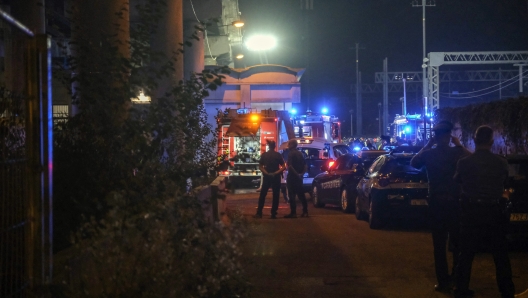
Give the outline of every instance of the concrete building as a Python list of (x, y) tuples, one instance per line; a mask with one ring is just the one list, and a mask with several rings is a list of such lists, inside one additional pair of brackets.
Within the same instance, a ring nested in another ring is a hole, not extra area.
[(208, 122), (215, 127), (216, 125), (215, 117), (218, 110), (245, 108), (252, 109), (258, 111), (267, 109), (278, 110), (291, 110), (293, 103), (300, 103), (301, 99), (301, 85), (300, 80), (305, 70), (291, 68), (279, 65), (258, 65), (245, 68), (234, 68), (229, 75), (225, 75), (224, 83), (217, 90), (209, 92), (209, 96), (204, 101), (205, 107), (208, 114)]

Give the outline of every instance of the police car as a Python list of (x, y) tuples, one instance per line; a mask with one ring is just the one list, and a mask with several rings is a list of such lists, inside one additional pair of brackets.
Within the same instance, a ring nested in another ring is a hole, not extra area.
[(395, 218), (425, 217), (427, 213), (428, 186), (427, 177), (425, 170), (420, 170), (410, 166), (410, 161), (415, 153), (397, 153), (393, 152), (389, 154), (379, 156), (372, 164), (359, 182), (356, 188), (357, 192), (355, 203), (355, 211), (357, 219), (361, 219), (368, 216), (369, 228), (376, 229), (382, 228), (389, 219)]
[(314, 179), (312, 185), (312, 191), (313, 205), (317, 208), (323, 207), (327, 204), (339, 205), (344, 213), (348, 213), (353, 212), (355, 208), (356, 188), (358, 182), (363, 176), (376, 157), (387, 153), (386, 151), (380, 150), (369, 150), (365, 151), (360, 151), (356, 154), (347, 154), (343, 155), (336, 160), (334, 164), (327, 169), (323, 165), (324, 172), (317, 175)]
[[(303, 189), (311, 194), (313, 179), (320, 173), (324, 171), (320, 168), (323, 166), (327, 166), (327, 167), (341, 156), (347, 154), (351, 154), (352, 151), (348, 145), (343, 143), (331, 143), (322, 138), (295, 138), (298, 142), (298, 146), (297, 148), (304, 156), (307, 166), (307, 171), (304, 175), (303, 180)], [(289, 151), (288, 146), (288, 142), (283, 142), (278, 149), (287, 163), (287, 161)], [(285, 188), (286, 184), (287, 171), (285, 171), (283, 176), (282, 187)]]

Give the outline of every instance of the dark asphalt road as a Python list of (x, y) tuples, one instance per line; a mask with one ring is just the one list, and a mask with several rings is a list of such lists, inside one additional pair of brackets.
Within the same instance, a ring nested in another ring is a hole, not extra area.
[[(381, 230), (370, 230), (366, 221), (358, 221), (353, 214), (344, 214), (336, 207), (314, 208), (309, 200), (309, 218), (286, 219), (282, 217), (289, 213), (289, 206), (281, 200), (278, 220), (269, 219), (271, 200), (271, 191), (267, 197), (266, 208), (262, 219), (251, 219), (256, 209), (258, 194), (254, 191), (246, 193), (236, 194), (228, 194), (226, 204), (228, 210), (239, 210), (250, 222), (250, 234), (243, 244), (244, 258), (247, 272), (254, 286), (253, 297), (358, 297), (362, 298), (399, 297), (423, 298), (430, 297), (451, 297), (450, 295), (434, 292), (433, 287), (435, 280), (431, 235), (423, 225), (411, 225), (407, 223), (398, 223)], [(476, 298), (500, 297), (496, 284), (493, 260), (490, 254), (480, 254), (475, 257), (470, 287), (476, 292)], [(510, 252), (515, 285), (518, 293), (528, 288), (528, 253), (525, 249)]]

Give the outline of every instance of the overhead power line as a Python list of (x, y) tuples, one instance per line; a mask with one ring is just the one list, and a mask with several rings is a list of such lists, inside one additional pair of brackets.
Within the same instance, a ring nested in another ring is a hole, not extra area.
[[(487, 90), (488, 89), (494, 88), (498, 86), (501, 86), (509, 81), (514, 80), (513, 84), (514, 83), (518, 81), (520, 76), (518, 75), (515, 76), (502, 82), (501, 82), (498, 84), (488, 87), (484, 88), (479, 90), (461, 93), (457, 93), (460, 94), (468, 94), (475, 93)], [(440, 94), (448, 95), (452, 95), (451, 93), (447, 93), (443, 92)], [(525, 74), (528, 73), (528, 70), (522, 74), (523, 78)], [(505, 87), (503, 87), (491, 92), (494, 92), (504, 88)], [(507, 86), (511, 85), (512, 84), (508, 84)]]

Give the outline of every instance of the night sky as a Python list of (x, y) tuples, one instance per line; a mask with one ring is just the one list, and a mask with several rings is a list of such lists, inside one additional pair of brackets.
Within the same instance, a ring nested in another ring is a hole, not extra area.
[[(269, 63), (308, 69), (302, 80), (302, 103), (298, 108), (305, 109), (310, 97), (310, 108), (315, 111), (323, 105), (328, 105), (332, 114), (346, 113), (355, 105), (355, 94), (351, 93), (350, 86), (355, 83), (355, 43), (359, 43), (364, 49), (359, 50), (359, 68), (362, 73), (363, 83), (374, 83), (374, 73), (383, 71), (383, 59), (387, 56), (389, 71), (421, 71), (422, 49), (422, 7), (412, 7), (411, 0), (314, 0), (314, 10), (307, 13), (300, 9), (300, 0), (239, 0), (240, 11), (245, 22), (244, 36), (248, 37), (255, 33), (273, 34), (278, 40), (278, 47), (267, 53)], [(426, 26), (427, 52), (484, 51), (528, 51), (528, 0), (436, 0), (436, 6), (426, 8)], [(370, 98), (364, 95), (364, 113), (370, 113), (374, 106), (377, 115), (377, 103), (382, 98)], [(259, 64), (258, 55), (247, 53), (246, 66)], [(464, 70), (472, 70), (475, 66), (467, 66)], [(514, 66), (502, 65), (505, 69)], [(393, 105), (402, 107), (398, 102)], [(491, 69), (489, 65), (483, 69)]]

